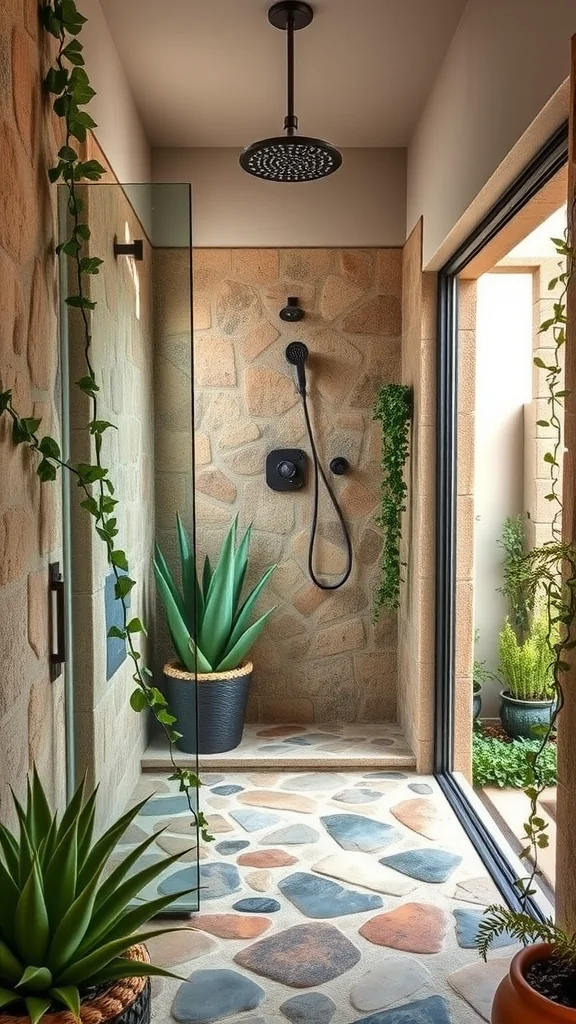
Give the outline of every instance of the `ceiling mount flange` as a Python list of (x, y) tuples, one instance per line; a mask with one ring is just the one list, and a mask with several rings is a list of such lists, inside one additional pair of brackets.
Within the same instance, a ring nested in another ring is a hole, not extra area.
[(290, 14), (293, 19), (293, 26), (296, 31), (308, 27), (313, 20), (314, 14), (312, 7), (303, 0), (281, 0), (271, 7), (268, 13), (268, 19), (271, 25), (279, 29), (286, 31), (288, 27)]

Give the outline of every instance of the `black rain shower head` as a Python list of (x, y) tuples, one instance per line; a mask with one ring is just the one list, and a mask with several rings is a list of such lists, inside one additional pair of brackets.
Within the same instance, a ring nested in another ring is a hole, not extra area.
[(295, 341), (288, 344), (285, 350), (285, 356), (288, 362), (296, 367), (298, 384), (298, 390), (303, 397), (306, 393), (306, 380), (305, 363), (309, 355), (309, 350), (305, 343), (299, 341)]
[(319, 139), (297, 135), (298, 120), (294, 112), (294, 31), (307, 27), (313, 21), (313, 8), (301, 0), (281, 0), (270, 8), (268, 18), (272, 26), (287, 31), (287, 114), (284, 121), (286, 135), (257, 141), (246, 147), (240, 155), (240, 163), (243, 169), (256, 177), (275, 182), (304, 182), (323, 178), (338, 170), (342, 162), (341, 153), (329, 143)]
[(298, 304), (299, 301), (297, 297), (289, 297), (287, 304), (279, 313), (279, 317), (286, 322), (297, 322), (302, 320), (305, 316), (305, 312)]

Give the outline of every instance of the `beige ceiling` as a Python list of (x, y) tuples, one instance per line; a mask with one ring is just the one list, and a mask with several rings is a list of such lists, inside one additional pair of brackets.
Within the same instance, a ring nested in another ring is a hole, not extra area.
[[(280, 134), (285, 110), (285, 34), (268, 25), (266, 0), (100, 0), (150, 139), (155, 146), (241, 146), (258, 138)], [(315, 0), (315, 21), (296, 36), (296, 108), (302, 133), (323, 137), (342, 147), (403, 146), (407, 145), (467, 0)]]

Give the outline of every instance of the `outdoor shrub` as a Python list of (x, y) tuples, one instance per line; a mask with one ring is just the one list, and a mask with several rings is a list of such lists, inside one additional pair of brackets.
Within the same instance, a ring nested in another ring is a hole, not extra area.
[[(540, 748), (540, 740), (517, 740), (506, 742), (493, 737), (487, 737), (476, 731), (473, 737), (473, 782), (476, 787), (490, 786), (524, 788), (528, 766), (527, 754), (535, 752)], [(557, 779), (557, 753), (555, 744), (548, 743), (539, 759), (539, 768), (544, 786), (555, 786)]]

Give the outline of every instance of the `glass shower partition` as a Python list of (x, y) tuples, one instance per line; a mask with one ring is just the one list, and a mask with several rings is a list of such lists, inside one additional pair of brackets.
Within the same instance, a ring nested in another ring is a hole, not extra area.
[[(195, 548), (195, 514), (193, 476), (193, 438), (191, 238), (191, 198), (189, 185), (100, 183), (75, 186), (81, 205), (80, 221), (90, 227), (79, 257), (85, 260), (81, 286), (87, 305), (65, 300), (78, 292), (78, 261), (70, 244), (60, 258), (63, 416), (63, 458), (90, 478), (89, 499), (75, 472), (64, 474), (64, 530), (69, 744), (74, 754), (73, 777), (87, 776), (90, 785), (99, 784), (98, 827), (102, 828), (136, 798), (151, 796), (127, 836), (124, 852), (153, 831), (166, 830), (142, 858), (142, 868), (154, 858), (189, 847), (181, 865), (172, 866), (143, 896), (197, 887), (199, 848), (195, 817), (198, 790), (191, 790), (191, 805), (171, 776), (175, 764), (197, 772), (197, 724), (195, 673), (191, 673), (184, 731), (190, 740), (187, 754), (168, 747), (165, 730), (148, 711), (134, 713), (142, 703), (135, 675), (145, 669), (145, 682), (164, 691), (165, 665), (179, 658), (153, 576), (154, 545), (158, 544), (177, 586), (182, 586), (176, 513), (189, 533), (191, 564)], [(60, 187), (59, 232), (62, 244), (70, 238), (73, 225), (67, 187)], [(175, 912), (186, 913), (199, 909), (197, 890), (174, 905)], [(110, 562), (106, 536), (112, 537), (116, 554)], [(175, 290), (180, 297), (177, 312), (169, 299)], [(109, 471), (102, 481), (98, 469), (99, 463)], [(134, 628), (125, 639), (127, 621)], [(117, 595), (126, 594), (124, 609)]]

